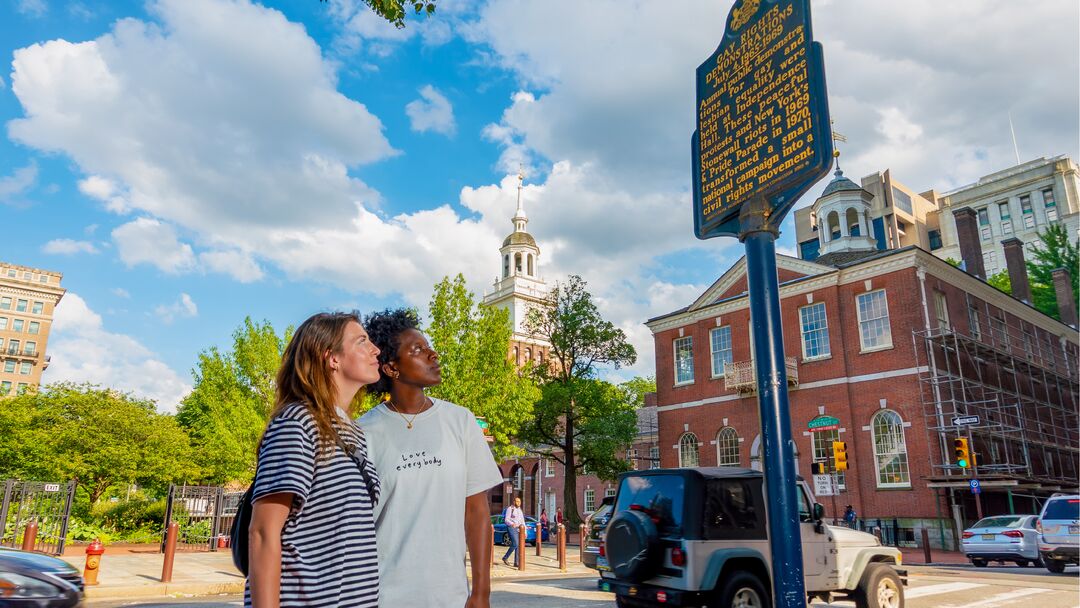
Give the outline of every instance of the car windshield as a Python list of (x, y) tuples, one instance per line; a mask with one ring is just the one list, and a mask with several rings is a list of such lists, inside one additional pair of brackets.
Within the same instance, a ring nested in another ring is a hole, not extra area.
[(666, 532), (680, 533), (682, 528), (684, 493), (684, 478), (680, 475), (643, 475), (626, 477), (622, 483), (615, 508), (619, 512), (630, 510), (640, 510), (646, 513), (657, 522), (657, 527)]
[(1046, 507), (1042, 518), (1045, 520), (1069, 520), (1080, 519), (1080, 499), (1071, 498), (1069, 499), (1057, 499), (1049, 501)]
[(985, 518), (976, 523), (972, 528), (1013, 528), (1020, 527), (1025, 518), (1024, 516), (996, 516)]

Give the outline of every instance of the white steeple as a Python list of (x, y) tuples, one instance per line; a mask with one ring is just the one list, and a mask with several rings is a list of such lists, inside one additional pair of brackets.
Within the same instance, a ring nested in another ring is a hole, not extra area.
[(512, 221), (514, 226), (515, 232), (526, 232), (526, 226), (528, 219), (524, 209), (523, 196), (522, 197), (524, 176), (523, 171), (519, 166), (517, 196), (517, 209)]

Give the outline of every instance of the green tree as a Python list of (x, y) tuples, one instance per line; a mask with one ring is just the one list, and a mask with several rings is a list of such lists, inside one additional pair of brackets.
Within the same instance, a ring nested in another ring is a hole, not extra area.
[(636, 408), (643, 407), (645, 403), (645, 394), (656, 392), (656, 382), (654, 376), (638, 376), (619, 384), (619, 389), (626, 395), (626, 400)]
[[(404, 20), (407, 14), (406, 4), (412, 7), (416, 14), (423, 14), (432, 15), (436, 9), (436, 0), (363, 0), (374, 13), (393, 24), (399, 29), (404, 28)], [(324, 3), (328, 0), (320, 0)]]
[(1064, 268), (1069, 271), (1074, 302), (1080, 301), (1080, 249), (1080, 241), (1071, 241), (1067, 229), (1063, 223), (1050, 224), (1039, 236), (1039, 241), (1034, 244), (1027, 259), (1027, 265), (1034, 307), (1046, 314), (1060, 320), (1059, 311), (1051, 272), (1058, 268)]
[(440, 355), (442, 382), (428, 391), (430, 395), (465, 406), (477, 416), (485, 418), (489, 424), (489, 431), (494, 440), (492, 448), (497, 459), (522, 453), (513, 443), (513, 439), (522, 424), (532, 416), (533, 405), (540, 397), (540, 392), (529, 374), (520, 374), (508, 357), (511, 334), (508, 310), (477, 304), (473, 295), (466, 287), (464, 277), (459, 273), (452, 281), (447, 276), (436, 285), (429, 305), (431, 321), (426, 330), (433, 347)]
[(542, 385), (544, 397), (537, 406), (535, 416), (523, 427), (521, 438), (531, 451), (556, 460), (564, 465), (564, 514), (571, 526), (576, 526), (580, 521), (576, 500), (576, 476), (585, 467), (609, 477), (619, 468), (612, 454), (616, 448), (629, 446), (636, 433), (634, 406), (627, 399), (627, 395), (609, 384), (594, 380), (598, 366), (609, 365), (617, 369), (636, 362), (636, 351), (627, 341), (624, 332), (602, 317), (580, 276), (571, 275), (566, 282), (558, 282), (542, 306), (531, 308), (526, 316), (524, 327), (533, 337), (549, 343), (552, 365), (535, 367), (534, 372)]
[(233, 347), (226, 353), (213, 346), (199, 354), (197, 369), (193, 370), (194, 388), (178, 407), (177, 419), (189, 433), (196, 448), (196, 461), (204, 472), (204, 480), (213, 483), (225, 483), (231, 481), (250, 481), (254, 472), (257, 443), (264, 429), (275, 399), (275, 379), (284, 349), (293, 331), (291, 327), (279, 336), (268, 320), (258, 324), (246, 317), (233, 334)]
[(193, 452), (187, 435), (173, 416), (157, 413), (154, 402), (109, 389), (95, 386), (62, 383), (48, 386), (39, 392), (28, 392), (4, 401), (0, 411), (0, 427), (4, 432), (0, 475), (42, 479), (75, 479), (92, 504), (112, 487), (134, 483), (160, 491), (170, 483), (188, 481), (199, 478), (199, 469), (193, 462)]
[(1007, 270), (1003, 270), (988, 277), (987, 282), (990, 285), (1005, 293), (1010, 295), (1012, 294), (1011, 287), (1011, 282)]

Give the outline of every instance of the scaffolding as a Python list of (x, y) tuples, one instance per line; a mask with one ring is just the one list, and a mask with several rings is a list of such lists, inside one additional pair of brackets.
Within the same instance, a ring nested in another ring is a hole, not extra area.
[[(976, 477), (986, 486), (1030, 491), (1044, 496), (1056, 491), (1076, 491), (1080, 456), (1080, 383), (1077, 342), (1048, 332), (968, 296), (968, 333), (963, 333), (945, 319), (938, 319), (937, 327), (913, 333), (932, 472), (930, 479), (932, 487), (962, 487), (966, 477)], [(974, 454), (971, 470), (963, 469), (953, 462), (952, 439), (967, 438)]]

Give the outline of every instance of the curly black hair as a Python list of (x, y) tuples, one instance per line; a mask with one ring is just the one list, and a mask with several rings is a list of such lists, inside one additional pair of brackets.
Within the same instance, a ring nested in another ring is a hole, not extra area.
[(378, 381), (366, 388), (371, 395), (383, 395), (389, 393), (391, 385), (391, 379), (382, 372), (382, 365), (396, 359), (402, 333), (410, 329), (420, 329), (420, 321), (416, 311), (408, 308), (388, 309), (368, 315), (364, 318), (363, 324), (373, 344), (380, 349), (378, 360), (380, 367), (380, 377)]

